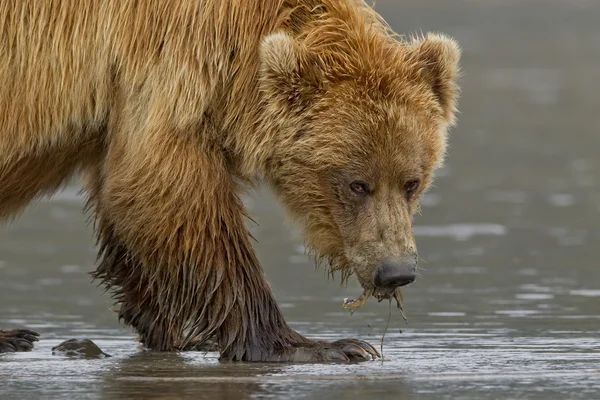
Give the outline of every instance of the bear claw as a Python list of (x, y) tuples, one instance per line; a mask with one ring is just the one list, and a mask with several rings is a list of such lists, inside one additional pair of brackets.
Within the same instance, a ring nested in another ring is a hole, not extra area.
[(381, 357), (379, 353), (373, 346), (366, 342), (355, 339), (343, 339), (331, 343), (325, 342), (315, 342), (305, 345), (294, 346), (293, 351), (287, 351), (274, 357), (272, 361), (285, 362), (333, 362), (370, 361), (375, 359)]
[(0, 353), (15, 352), (20, 352), (31, 351), (34, 346), (34, 342), (38, 341), (39, 333), (26, 329), (16, 329), (14, 330), (0, 330)]
[(374, 360), (381, 357), (378, 351), (370, 344), (366, 342), (360, 340), (354, 339), (343, 339), (332, 343), (331, 345), (335, 346), (341, 349), (346, 356), (352, 361), (363, 361)]

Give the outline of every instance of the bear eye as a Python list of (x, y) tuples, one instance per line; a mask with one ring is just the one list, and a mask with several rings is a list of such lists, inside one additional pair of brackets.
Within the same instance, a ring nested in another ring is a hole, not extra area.
[(410, 196), (419, 188), (420, 182), (419, 180), (415, 179), (414, 180), (410, 180), (405, 183), (404, 188), (405, 192)]
[(360, 181), (355, 181), (350, 184), (350, 188), (355, 194), (359, 195), (363, 195), (368, 194), (370, 190), (368, 184), (364, 182)]

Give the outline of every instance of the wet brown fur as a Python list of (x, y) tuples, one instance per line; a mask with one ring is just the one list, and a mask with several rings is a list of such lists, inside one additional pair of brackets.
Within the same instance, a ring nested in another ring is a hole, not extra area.
[[(226, 0), (179, 1), (4, 0), (0, 8), (0, 218), (15, 218), (33, 199), (54, 193), (71, 175), (83, 171), (100, 247), (99, 264), (95, 273), (121, 304), (119, 316), (136, 329), (147, 347), (158, 350), (186, 349), (188, 345), (216, 338), (223, 358), (238, 360), (270, 360), (299, 346), (316, 346), (287, 326), (268, 286), (245, 225), (246, 213), (238, 195), (243, 188), (266, 179), (305, 231), (308, 245), (346, 276), (355, 272), (363, 285), (369, 285), (370, 263), (352, 264), (349, 249), (373, 240), (367, 232), (390, 228), (399, 253), (413, 247), (410, 219), (418, 196), (395, 212), (389, 196), (401, 196), (401, 183), (412, 173), (428, 185), (434, 169), (441, 164), (446, 145), (446, 129), (454, 123), (458, 50), (453, 41), (438, 35), (408, 40), (395, 37), (375, 13), (358, 0)], [(376, 197), (387, 199), (356, 207), (340, 188), (355, 170), (368, 171), (381, 188)], [(343, 232), (356, 223), (365, 227), (357, 237)], [(388, 216), (385, 223), (369, 216), (374, 212)], [(375, 252), (378, 245), (363, 247), (367, 255)]]

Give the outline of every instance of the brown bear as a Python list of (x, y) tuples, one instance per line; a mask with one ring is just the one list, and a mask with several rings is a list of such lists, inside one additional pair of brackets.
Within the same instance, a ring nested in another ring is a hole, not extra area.
[[(160, 351), (189, 349), (211, 340), (217, 343), (222, 359), (256, 361), (319, 361), (375, 358), (378, 352), (365, 342), (349, 339), (328, 343), (311, 341), (288, 327), (263, 275), (245, 224), (248, 216), (239, 197), (242, 190), (266, 181), (305, 233), (307, 246), (345, 278), (354, 274), (364, 289), (382, 299), (416, 279), (417, 254), (412, 232), (412, 215), (445, 154), (447, 131), (453, 125), (458, 91), (459, 49), (454, 40), (435, 34), (409, 39), (395, 36), (379, 15), (360, 0), (104, 0), (23, 0), (0, 5), (0, 218), (14, 218), (36, 197), (53, 194), (73, 174), (82, 172), (99, 244), (99, 264), (93, 275), (112, 291), (120, 306), (119, 317), (136, 330), (146, 348)], [(0, 336), (5, 348), (27, 349), (36, 336), (26, 331), (7, 331)]]

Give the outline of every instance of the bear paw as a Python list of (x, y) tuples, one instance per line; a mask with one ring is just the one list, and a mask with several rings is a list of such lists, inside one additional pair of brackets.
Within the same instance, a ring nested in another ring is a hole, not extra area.
[(282, 354), (275, 355), (272, 361), (285, 362), (338, 362), (361, 361), (370, 361), (381, 357), (378, 351), (371, 345), (365, 341), (354, 339), (343, 339), (331, 343), (325, 342), (313, 342), (308, 344), (304, 343), (293, 347), (291, 350), (287, 350)]
[(0, 330), (0, 353), (31, 351), (34, 346), (34, 342), (38, 341), (39, 333), (25, 329), (16, 329), (14, 330)]

